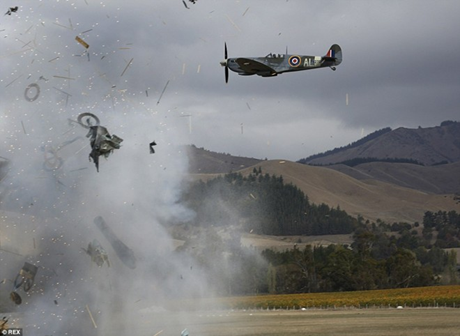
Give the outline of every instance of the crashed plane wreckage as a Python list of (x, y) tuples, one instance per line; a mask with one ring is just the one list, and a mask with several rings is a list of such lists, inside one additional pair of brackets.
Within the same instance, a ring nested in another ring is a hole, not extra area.
[(123, 243), (106, 223), (104, 219), (100, 215), (94, 219), (94, 224), (98, 227), (101, 232), (109, 242), (114, 250), (119, 259), (129, 268), (134, 270), (136, 267), (136, 258), (133, 251)]
[[(100, 122), (97, 116), (91, 113), (83, 113), (78, 116), (77, 120), (80, 125), (89, 130), (86, 137), (90, 138), (90, 144), (92, 149), (89, 155), (89, 160), (94, 162), (97, 170), (99, 173), (99, 156), (103, 155), (106, 159), (115, 149), (120, 149), (120, 143), (124, 140), (115, 135), (110, 135), (106, 127), (100, 126)], [(92, 118), (96, 124), (93, 125)], [(84, 120), (82, 120), (86, 117), (85, 123)]]

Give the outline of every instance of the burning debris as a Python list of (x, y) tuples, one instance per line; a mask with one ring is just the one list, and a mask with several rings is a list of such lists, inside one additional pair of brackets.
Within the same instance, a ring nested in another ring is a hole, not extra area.
[(109, 242), (120, 260), (130, 269), (136, 269), (136, 258), (133, 251), (128, 247), (119, 239), (101, 216), (99, 216), (94, 219), (94, 223)]

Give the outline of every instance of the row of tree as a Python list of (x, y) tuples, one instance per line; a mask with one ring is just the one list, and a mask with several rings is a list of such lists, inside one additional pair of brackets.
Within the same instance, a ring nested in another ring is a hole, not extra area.
[(298, 188), (291, 184), (284, 184), (283, 178), (261, 173), (260, 167), (246, 177), (239, 173), (233, 173), (210, 180), (206, 182), (200, 181), (191, 186), (188, 192), (183, 196), (183, 200), (196, 214), (193, 224), (204, 226), (215, 225), (219, 226), (237, 224), (242, 224), (245, 230), (260, 234), (275, 235), (311, 235), (351, 233), (356, 222), (355, 219), (339, 208), (331, 208), (325, 204), (316, 205), (309, 202), (308, 197)]
[[(286, 293), (363, 290), (434, 285), (440, 283), (457, 283), (456, 252), (441, 249), (447, 246), (456, 246), (460, 238), (460, 214), (454, 212), (426, 212), (423, 221), (423, 231), (418, 223), (386, 223), (380, 220), (371, 223), (360, 216), (353, 218), (339, 208), (333, 209), (324, 204), (319, 205), (311, 204), (305, 194), (295, 186), (283, 183), (283, 177), (264, 175), (259, 167), (246, 177), (238, 173), (233, 173), (204, 182), (200, 181), (193, 184), (183, 199), (196, 213), (196, 219), (184, 225), (190, 228), (200, 228), (192, 233), (200, 232), (205, 237), (197, 243), (188, 242), (177, 251), (191, 254), (204, 272), (212, 279), (220, 295), (237, 295), (263, 293)], [(343, 233), (353, 233), (355, 242), (351, 245), (308, 246), (284, 251), (266, 250), (262, 252), (241, 245), (240, 230), (271, 235), (309, 235)], [(226, 232), (227, 238), (223, 238), (222, 232)]]
[(460, 214), (455, 211), (442, 211), (434, 212), (428, 211), (424, 213), (423, 224), (423, 236), (428, 240), (432, 240), (436, 233), (436, 240), (435, 245), (444, 248), (460, 247)]
[[(278, 294), (295, 293), (348, 291), (427, 286), (439, 284), (453, 284), (457, 283), (456, 266), (456, 252), (446, 251), (436, 247), (430, 249), (420, 246), (412, 250), (402, 247), (403, 241), (394, 240), (388, 235), (365, 230), (355, 236), (355, 242), (350, 246), (335, 245), (323, 246), (308, 246), (283, 251), (265, 250), (261, 253), (257, 250), (227, 241), (217, 234), (214, 228), (208, 228), (205, 234), (208, 238), (201, 240), (200, 246), (194, 246), (186, 252), (193, 255), (198, 267), (212, 280), (218, 295), (248, 295), (266, 293)], [(182, 246), (178, 253), (187, 250), (187, 246)]]

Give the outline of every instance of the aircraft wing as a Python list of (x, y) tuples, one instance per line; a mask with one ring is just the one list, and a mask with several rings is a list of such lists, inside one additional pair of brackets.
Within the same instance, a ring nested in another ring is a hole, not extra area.
[(242, 70), (248, 73), (259, 74), (277, 74), (276, 70), (260, 62), (256, 61), (252, 59), (244, 58), (237, 58), (235, 61), (239, 66)]

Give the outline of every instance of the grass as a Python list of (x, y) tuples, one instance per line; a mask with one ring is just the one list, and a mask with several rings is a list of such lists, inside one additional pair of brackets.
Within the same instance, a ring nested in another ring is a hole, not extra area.
[(328, 308), (351, 307), (361, 308), (380, 307), (395, 307), (399, 306), (410, 307), (456, 307), (460, 308), (460, 286), (439, 286), (381, 290), (325, 293), (292, 294), (286, 295), (265, 295), (251, 296), (229, 297), (213, 299), (189, 300), (184, 300), (169, 302), (168, 306), (173, 305), (175, 309), (213, 309), (217, 308), (230, 309), (272, 309), (276, 308), (287, 309), (316, 308)]

